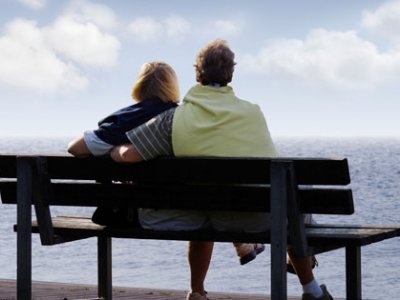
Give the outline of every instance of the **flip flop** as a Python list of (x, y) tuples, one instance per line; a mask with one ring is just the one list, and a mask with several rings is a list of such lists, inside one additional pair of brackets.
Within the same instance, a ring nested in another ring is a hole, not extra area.
[(240, 258), (240, 264), (242, 265), (246, 264), (251, 261), (255, 259), (257, 255), (264, 251), (265, 250), (265, 246), (261, 244), (262, 245), (256, 244), (254, 245), (256, 245), (254, 249), (254, 250), (247, 254), (241, 257)]

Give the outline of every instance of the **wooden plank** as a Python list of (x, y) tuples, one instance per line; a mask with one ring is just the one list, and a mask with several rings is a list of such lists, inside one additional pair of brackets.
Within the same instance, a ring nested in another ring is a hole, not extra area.
[(17, 165), (16, 156), (14, 155), (0, 155), (0, 178), (16, 178), (17, 172)]
[[(86, 238), (96, 236), (110, 236), (118, 238), (128, 238), (174, 240), (193, 240), (194, 238), (205, 241), (212, 240), (223, 242), (237, 241), (238, 242), (247, 242), (270, 243), (269, 232), (253, 233), (235, 233), (203, 231), (187, 232), (172, 232), (145, 230), (145, 229), (133, 227), (120, 228), (116, 227), (107, 227), (95, 224), (91, 221), (90, 217), (80, 217), (60, 216), (53, 218), (53, 222), (55, 233), (65, 237)], [(363, 246), (397, 236), (397, 228), (363, 228), (347, 226), (329, 228), (324, 226), (311, 228), (306, 226), (306, 233), (310, 246), (318, 245), (321, 247), (326, 247), (326, 251), (349, 246)], [(38, 232), (37, 223), (33, 222), (32, 232)]]
[(327, 228), (325, 227), (332, 228), (344, 228), (369, 229), (388, 229), (393, 230), (396, 232), (397, 236), (400, 236), (400, 224), (313, 224), (315, 225), (310, 225), (310, 227), (321, 228)]
[(0, 192), (1, 200), (3, 204), (16, 204), (17, 202), (17, 185), (16, 178), (15, 180), (9, 181), (0, 181)]
[[(45, 282), (33, 281), (33, 299), (42, 299), (51, 300), (70, 299), (93, 300), (98, 299), (97, 294), (97, 286), (86, 284), (74, 284), (50, 282)], [(113, 300), (180, 300), (185, 299), (187, 291), (181, 290), (149, 288), (132, 287), (113, 287)], [(270, 296), (265, 294), (237, 293), (225, 293), (214, 291), (209, 293), (210, 299), (221, 300), (270, 300)], [(3, 299), (12, 300), (16, 300), (15, 288), (16, 284), (15, 280), (0, 279), (0, 294)], [(300, 297), (288, 297), (288, 300), (300, 300)], [(341, 299), (334, 298), (337, 300), (345, 300)]]
[[(54, 179), (76, 179), (105, 181), (110, 180), (132, 180), (156, 182), (182, 182), (208, 180), (213, 182), (262, 183), (271, 181), (268, 172), (271, 160), (267, 158), (225, 158), (221, 157), (193, 158), (160, 158), (147, 162), (129, 165), (117, 164), (108, 157), (91, 157), (83, 159), (67, 156), (46, 156), (48, 160), (50, 177)], [(350, 181), (347, 159), (286, 158), (294, 162), (299, 184), (347, 185)], [(0, 156), (0, 165), (5, 165), (2, 177), (6, 177), (13, 172), (7, 167), (12, 165), (13, 156)]]
[[(54, 196), (50, 204), (86, 206), (92, 206), (107, 205), (108, 202), (113, 206), (122, 207), (127, 206), (155, 208), (178, 208), (208, 210), (225, 210), (228, 206), (231, 210), (248, 211), (269, 211), (269, 198), (270, 188), (266, 185), (169, 185), (132, 185), (110, 184), (52, 184)], [(321, 213), (350, 214), (354, 213), (354, 208), (351, 190), (347, 189), (310, 189), (300, 190), (298, 196), (302, 213)]]
[[(53, 183), (51, 187), (53, 192), (50, 200), (50, 205), (72, 206), (89, 206), (93, 207), (109, 205), (116, 207), (140, 207), (163, 208), (178, 208), (208, 210), (225, 210), (228, 206), (231, 210), (248, 211), (269, 211), (270, 189), (268, 185), (200, 185), (188, 185), (182, 186), (176, 185), (131, 185), (87, 183)], [(353, 214), (354, 208), (352, 193), (351, 189), (315, 188), (306, 188), (298, 190), (298, 196), (300, 208), (303, 213), (332, 214)], [(16, 182), (0, 182), (0, 188), (3, 204), (16, 204)]]
[(314, 228), (310, 227), (306, 228), (307, 237), (310, 245), (316, 244), (317, 245), (330, 245), (335, 244), (347, 246), (363, 246), (397, 236), (397, 229), (393, 228), (359, 228), (345, 227), (338, 228), (340, 227), (331, 227), (333, 228), (326, 227)]

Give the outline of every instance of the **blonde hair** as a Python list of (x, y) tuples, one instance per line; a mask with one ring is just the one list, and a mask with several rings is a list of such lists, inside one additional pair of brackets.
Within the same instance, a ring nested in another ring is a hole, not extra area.
[(144, 101), (144, 100), (157, 98), (164, 102), (170, 102), (179, 103), (179, 87), (177, 77), (175, 72), (169, 64), (159, 61), (154, 62), (150, 62), (143, 64), (138, 74), (136, 81), (133, 86), (131, 96), (138, 102)]
[(217, 83), (223, 86), (227, 85), (232, 79), (235, 64), (234, 60), (235, 56), (228, 44), (225, 40), (217, 39), (208, 44), (203, 48), (199, 52), (196, 58), (196, 62), (194, 66), (196, 71), (196, 80), (203, 85), (213, 84)]

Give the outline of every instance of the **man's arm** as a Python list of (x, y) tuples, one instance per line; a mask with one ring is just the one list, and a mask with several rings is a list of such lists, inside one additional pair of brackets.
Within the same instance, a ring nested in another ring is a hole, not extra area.
[(173, 155), (171, 138), (172, 126), (172, 121), (174, 110), (172, 109), (157, 116), (146, 123), (127, 132), (126, 134), (131, 144), (125, 144), (120, 146), (114, 147), (110, 154), (114, 161), (122, 163), (133, 163), (152, 159), (162, 155)]
[(132, 144), (124, 144), (126, 145), (122, 145), (114, 147), (110, 154), (112, 159), (117, 162), (122, 163), (133, 163), (143, 161), (143, 158)]

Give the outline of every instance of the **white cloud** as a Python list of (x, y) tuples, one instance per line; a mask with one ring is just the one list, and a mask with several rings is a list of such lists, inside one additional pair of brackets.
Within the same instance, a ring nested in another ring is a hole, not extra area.
[(257, 55), (246, 55), (241, 57), (240, 65), (248, 70), (270, 76), (274, 78), (285, 78), (301, 80), (315, 84), (325, 84), (338, 87), (367, 87), (400, 77), (400, 52), (394, 52), (380, 53), (374, 44), (361, 38), (353, 31), (342, 32), (319, 29), (310, 32), (304, 40), (292, 39), (281, 39), (272, 41), (265, 47), (261, 49)]
[[(107, 67), (114, 66), (117, 62), (120, 43), (116, 37), (102, 29), (113, 27), (113, 13), (104, 6), (96, 5), (86, 1), (75, 1), (52, 23), (46, 26), (39, 27), (36, 22), (22, 19), (17, 19), (6, 24), (0, 39), (0, 85), (23, 88), (41, 91), (54, 91), (59, 89), (80, 90), (88, 86), (89, 80), (81, 71), (81, 66)], [(108, 16), (109, 18), (101, 19), (100, 16)]]
[(135, 38), (137, 42), (156, 42), (162, 40), (164, 41), (181, 42), (187, 37), (192, 34), (201, 34), (209, 36), (210, 35), (215, 36), (216, 34), (222, 37), (230, 37), (241, 33), (244, 25), (244, 22), (240, 20), (230, 21), (232, 20), (217, 20), (209, 22), (204, 26), (193, 29), (191, 22), (185, 18), (179, 15), (171, 15), (171, 16), (156, 19), (152, 17), (140, 17), (135, 19), (129, 24), (128, 29), (131, 35)]
[(17, 0), (21, 3), (33, 9), (40, 9), (44, 7), (47, 1), (48, 0)]
[(191, 31), (191, 25), (187, 20), (182, 17), (178, 16), (170, 16), (164, 20), (165, 27), (167, 36), (170, 38), (175, 39), (182, 39), (185, 35), (190, 33)]
[(184, 18), (180, 16), (174, 15), (176, 16), (171, 16), (164, 19), (158, 20), (151, 17), (141, 17), (134, 20), (129, 24), (128, 29), (134, 38), (139, 42), (151, 42), (158, 41), (161, 39), (165, 39), (175, 41), (182, 41), (186, 35), (191, 34), (191, 24)]
[(84, 0), (75, 0), (70, 2), (66, 9), (64, 13), (70, 19), (78, 23), (91, 23), (95, 24), (101, 28), (108, 29), (116, 28), (117, 24), (116, 17), (114, 13), (108, 6), (100, 4), (94, 3)]
[(338, 87), (372, 87), (384, 83), (395, 82), (400, 79), (400, 0), (394, 0), (385, 2), (374, 10), (367, 10), (363, 11), (360, 27), (387, 39), (390, 43), (388, 49), (380, 50), (373, 41), (363, 39), (357, 31), (331, 31), (323, 29), (311, 30), (305, 39), (282, 39), (271, 41), (255, 55), (245, 55), (241, 57), (243, 68), (275, 78), (286, 78), (319, 84), (323, 84)]
[(45, 44), (41, 30), (37, 27), (36, 22), (18, 19), (13, 21), (7, 25), (4, 36), (0, 36), (0, 84), (17, 88), (31, 89), (44, 92), (53, 91), (58, 89), (79, 90), (85, 88), (88, 84), (88, 80), (80, 74), (78, 69), (71, 64), (61, 61)]
[(363, 14), (362, 23), (361, 23), (363, 27), (381, 35), (400, 45), (400, 0), (390, 1), (383, 4), (374, 11), (364, 11)]
[(243, 22), (239, 21), (225, 20), (216, 20), (211, 23), (210, 28), (210, 32), (211, 32), (215, 35), (216, 33), (220, 35), (221, 36), (232, 36), (241, 32), (243, 26)]
[(101, 31), (94, 23), (88, 22), (78, 22), (68, 16), (58, 18), (53, 25), (45, 29), (44, 32), (49, 44), (55, 50), (70, 59), (78, 63), (93, 66), (107, 67), (115, 65), (117, 61), (120, 44), (117, 38), (107, 33)]
[(155, 41), (159, 39), (162, 35), (163, 27), (161, 23), (150, 17), (142, 17), (136, 19), (129, 24), (128, 29), (133, 36), (140, 42), (144, 42)]

